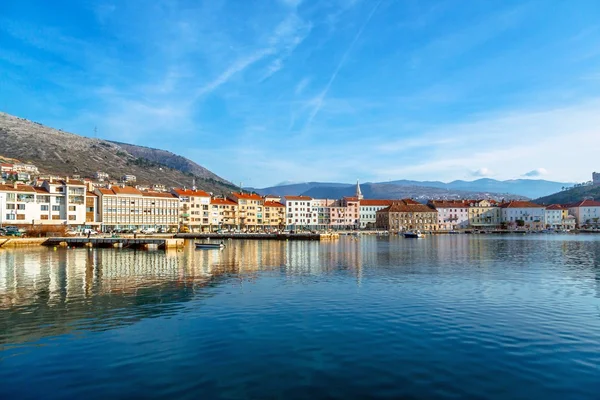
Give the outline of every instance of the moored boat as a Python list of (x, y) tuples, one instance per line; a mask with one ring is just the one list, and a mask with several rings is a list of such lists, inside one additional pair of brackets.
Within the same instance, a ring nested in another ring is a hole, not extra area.
[(196, 242), (195, 245), (196, 249), (222, 249), (225, 247), (224, 243), (200, 243)]
[(423, 238), (424, 236), (420, 231), (412, 232), (413, 231), (408, 231), (403, 234), (405, 238)]

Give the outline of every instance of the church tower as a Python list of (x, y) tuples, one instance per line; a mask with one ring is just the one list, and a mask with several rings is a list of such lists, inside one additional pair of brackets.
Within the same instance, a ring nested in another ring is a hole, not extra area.
[(355, 197), (359, 200), (362, 200), (363, 198), (363, 196), (360, 188), (359, 181), (358, 179), (357, 181)]

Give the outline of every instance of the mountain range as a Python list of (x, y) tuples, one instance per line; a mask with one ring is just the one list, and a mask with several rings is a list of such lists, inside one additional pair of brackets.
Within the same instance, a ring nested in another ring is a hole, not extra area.
[[(541, 180), (521, 179), (502, 181), (486, 178), (470, 181), (458, 180), (447, 183), (438, 181), (424, 181), (402, 180), (374, 183), (367, 183), (361, 184), (361, 189), (365, 198), (398, 198), (402, 197), (425, 198), (451, 198), (486, 197), (498, 199), (527, 198), (536, 198), (560, 191), (566, 186), (570, 186), (573, 184)], [(320, 198), (338, 198), (342, 196), (354, 196), (356, 184), (328, 182), (306, 182), (286, 185), (280, 185), (252, 190), (260, 194), (285, 195), (305, 195)]]
[(83, 177), (91, 177), (98, 171), (107, 172), (112, 178), (117, 179), (125, 174), (135, 175), (139, 184), (159, 183), (168, 186), (191, 187), (195, 178), (197, 186), (204, 190), (219, 194), (225, 194), (237, 189), (234, 185), (211, 171), (186, 158), (167, 151), (129, 144), (85, 137), (51, 128), (35, 122), (0, 112), (0, 162), (22, 162), (35, 164), (42, 173), (64, 176), (77, 174)]

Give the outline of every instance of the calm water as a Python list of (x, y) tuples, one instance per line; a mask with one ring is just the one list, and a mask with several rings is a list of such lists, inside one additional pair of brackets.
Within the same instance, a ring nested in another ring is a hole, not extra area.
[(231, 242), (224, 251), (196, 251), (190, 247), (178, 252), (112, 250), (57, 250), (46, 249), (0, 250), (0, 399), (106, 398), (275, 399), (430, 398), (600, 399), (600, 237), (535, 235), (516, 237), (453, 235), (419, 240), (367, 237), (356, 240), (346, 238), (334, 243), (249, 241)]

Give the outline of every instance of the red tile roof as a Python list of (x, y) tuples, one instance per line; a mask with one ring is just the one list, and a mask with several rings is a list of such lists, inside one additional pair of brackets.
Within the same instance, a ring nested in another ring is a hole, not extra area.
[(600, 207), (600, 201), (597, 201), (589, 199), (584, 200), (566, 205), (565, 206), (569, 208), (582, 207)]
[(42, 187), (34, 186), (34, 189), (36, 193), (40, 193), (47, 194), (49, 193), (47, 189)]
[(285, 196), (283, 197), (287, 200), (300, 201), (308, 201), (312, 200), (312, 198), (308, 196)]
[(363, 206), (387, 206), (391, 205), (394, 201), (395, 200), (388, 200), (368, 199), (364, 199), (360, 201), (360, 205)]
[(266, 201), (264, 204), (265, 207), (285, 207), (285, 205), (275, 201)]
[(87, 191), (86, 194), (86, 196), (94, 197), (98, 197), (97, 196), (95, 193)]
[(211, 204), (231, 205), (237, 205), (237, 203), (233, 201), (227, 199), (219, 198), (214, 198), (212, 199), (211, 200)]
[(559, 204), (553, 204), (546, 207), (547, 210), (564, 210), (567, 209), (563, 206)]
[(115, 194), (111, 189), (103, 188), (98, 188), (97, 190), (104, 195), (115, 195)]
[(210, 194), (206, 192), (201, 190), (196, 190), (186, 189), (177, 188), (172, 190), (179, 196), (202, 197), (210, 197)]
[(85, 184), (83, 181), (74, 179), (69, 179), (68, 183), (66, 180), (60, 180), (59, 183), (66, 185), (73, 185), (84, 186)]
[(381, 210), (377, 211), (378, 213), (401, 212), (437, 212), (436, 210), (426, 205), (417, 202), (411, 199), (404, 199), (402, 200), (394, 201), (393, 204)]
[(436, 208), (468, 208), (473, 201), (467, 200), (431, 200), (432, 201), (428, 202)]
[(505, 203), (501, 203), (500, 206), (502, 208), (544, 208), (544, 206), (530, 202), (526, 201), (512, 201)]

